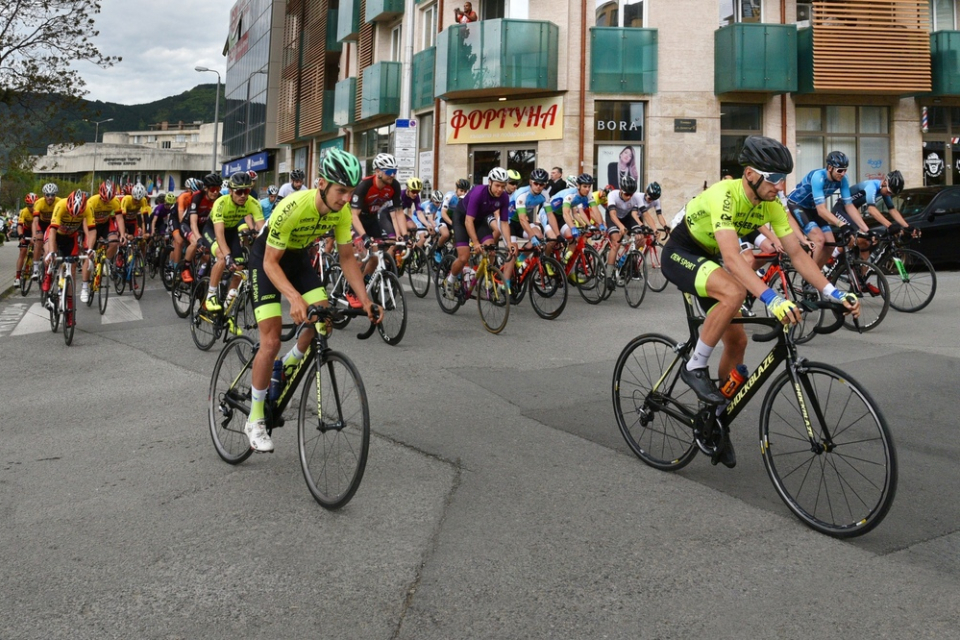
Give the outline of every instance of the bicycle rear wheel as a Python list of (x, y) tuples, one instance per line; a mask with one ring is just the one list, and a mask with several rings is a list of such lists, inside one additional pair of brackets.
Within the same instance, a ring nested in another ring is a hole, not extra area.
[(543, 257), (540, 262), (528, 277), (531, 303), (538, 316), (545, 319), (552, 320), (558, 317), (563, 311), (567, 302), (568, 292), (567, 283), (562, 266), (552, 257)]
[[(28, 252), (28, 257), (23, 264), (21, 281), (19, 286), (20, 292), (23, 297), (27, 296), (32, 286), (33, 278), (32, 279), (33, 261), (31, 257), (30, 258)], [(27, 250), (32, 252), (32, 247)]]
[[(806, 362), (798, 373), (803, 399), (802, 406), (788, 371), (782, 372), (772, 383), (765, 396), (760, 418), (761, 451), (766, 469), (777, 492), (790, 510), (809, 527), (826, 534), (841, 538), (854, 537), (868, 532), (881, 522), (891, 507), (897, 487), (897, 460), (893, 441), (882, 413), (866, 390), (841, 370), (826, 364)], [(806, 415), (811, 420), (815, 443), (811, 443), (804, 424)]]
[(308, 370), (298, 417), (298, 446), (302, 470), (310, 493), (319, 504), (328, 509), (339, 509), (348, 503), (358, 488), (363, 477), (369, 449), (370, 431), (369, 410), (364, 386), (357, 368), (344, 354), (330, 350), (318, 370), (317, 360), (313, 362)]
[(143, 255), (138, 251), (134, 253), (131, 271), (131, 280), (130, 284), (132, 292), (137, 300), (141, 300), (146, 284), (146, 270)]
[(646, 280), (648, 288), (656, 292), (661, 292), (666, 289), (668, 282), (662, 272), (661, 255), (661, 246), (655, 242), (652, 244), (648, 245), (644, 251), (644, 261), (647, 267), (646, 272)]
[(898, 249), (894, 248), (889, 255), (879, 266), (886, 277), (890, 290), (890, 306), (899, 311), (910, 313), (919, 311), (929, 305), (935, 295), (937, 287), (937, 279), (936, 272), (931, 262), (920, 252), (910, 249)]
[(175, 268), (169, 265), (172, 249), (168, 246), (163, 248), (160, 255), (160, 265), (161, 279), (166, 290), (168, 291), (172, 290), (175, 279)]
[(75, 287), (73, 277), (68, 273), (65, 278), (62, 297), (63, 303), (63, 332), (66, 346), (71, 346), (74, 335), (76, 320), (76, 310)]
[(599, 253), (593, 247), (585, 246), (581, 255), (577, 258), (572, 272), (577, 282), (577, 287), (580, 294), (587, 303), (596, 305), (603, 300), (605, 294), (604, 263)]
[(205, 277), (199, 280), (195, 287), (190, 308), (190, 329), (193, 340), (198, 349), (205, 351), (210, 349), (221, 333), (221, 311), (210, 311), (206, 309), (206, 301), (208, 290), (209, 279)]
[(218, 454), (226, 463), (237, 464), (247, 459), (253, 452), (243, 429), (250, 411), (252, 365), (256, 350), (253, 341), (246, 337), (239, 337), (228, 342), (221, 351), (214, 367), (208, 394), (208, 423), (213, 443)]
[(684, 366), (683, 360), (674, 349), (676, 343), (666, 336), (658, 334), (645, 334), (631, 340), (620, 353), (615, 367), (613, 379), (613, 405), (618, 427), (629, 447), (644, 463), (661, 470), (678, 470), (689, 464), (698, 451), (693, 432), (693, 422), (698, 406), (697, 395), (679, 378), (679, 367)]
[(646, 267), (642, 254), (638, 251), (632, 251), (627, 255), (627, 259), (622, 268), (624, 280), (624, 291), (626, 300), (629, 306), (636, 309), (642, 303), (647, 289), (645, 273)]
[[(123, 294), (126, 286), (126, 281), (128, 273), (128, 267), (126, 259), (122, 259), (123, 266), (118, 266), (115, 259), (111, 271), (115, 291), (118, 296)], [(118, 256), (123, 256), (126, 255), (118, 251)]]
[(98, 303), (98, 308), (101, 315), (103, 315), (107, 307), (110, 288), (109, 283), (106, 279), (108, 271), (108, 263), (105, 257), (101, 257), (97, 264), (94, 280), (95, 287), (97, 291)]
[(372, 301), (380, 306), (384, 315), (377, 327), (380, 336), (387, 344), (396, 345), (402, 340), (407, 324), (407, 309), (405, 303), (404, 294), (399, 279), (395, 274), (388, 272), (381, 272), (380, 276), (370, 293)]
[[(887, 314), (890, 304), (890, 291), (888, 281), (879, 268), (871, 263), (853, 259), (850, 264), (850, 270), (844, 269), (840, 272), (836, 286), (841, 289), (855, 294), (860, 301), (861, 311), (859, 322), (860, 331), (868, 331), (879, 325)], [(844, 324), (847, 329), (856, 330), (857, 326), (852, 316), (846, 316)], [(855, 274), (853, 282), (850, 281), (849, 270)]]
[(429, 263), (423, 249), (419, 247), (414, 247), (408, 260), (406, 268), (409, 283), (414, 294), (419, 298), (425, 297), (429, 291), (430, 281), (430, 272)]
[(482, 275), (478, 274), (474, 292), (478, 302), (478, 307), (481, 320), (486, 330), (495, 334), (499, 333), (506, 327), (510, 309), (509, 295), (504, 278), (500, 270), (489, 264)]
[(434, 271), (434, 276), (435, 294), (439, 305), (442, 311), (449, 314), (456, 313), (462, 303), (459, 296), (456, 295), (445, 283), (451, 267), (457, 257), (453, 254), (449, 254), (444, 256), (441, 262)]
[(46, 297), (46, 304), (48, 304), (49, 320), (51, 327), (51, 332), (56, 333), (59, 327), (61, 311), (60, 306), (59, 274), (54, 273), (49, 291)]
[(190, 314), (192, 301), (194, 290), (193, 284), (184, 282), (178, 272), (174, 277), (174, 282), (171, 292), (171, 296), (173, 307), (177, 316), (181, 318), (187, 318)]

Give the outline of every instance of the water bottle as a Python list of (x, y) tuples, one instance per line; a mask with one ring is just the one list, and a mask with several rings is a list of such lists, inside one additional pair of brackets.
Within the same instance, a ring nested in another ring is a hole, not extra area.
[(463, 285), (466, 291), (472, 291), (475, 281), (475, 273), (474, 269), (468, 266), (465, 266), (462, 273), (462, 277)]
[(516, 259), (516, 268), (517, 266), (518, 271), (522, 271), (523, 268), (525, 263), (526, 257), (526, 255), (522, 255)]
[(624, 264), (626, 260), (627, 256), (627, 254), (623, 254), (625, 255), (620, 256), (617, 261), (617, 269), (621, 268)]
[(228, 291), (228, 292), (223, 305), (225, 309), (230, 307), (232, 302), (236, 297), (238, 293), (237, 289), (233, 288)]
[(722, 386), (720, 390), (723, 396), (729, 399), (733, 397), (746, 380), (748, 370), (746, 366), (741, 363), (736, 366), (730, 373), (727, 379)]
[(204, 277), (206, 273), (207, 263), (201, 263), (198, 268), (197, 273), (198, 278), (200, 278)]
[(275, 401), (279, 398), (282, 388), (283, 368), (283, 364), (280, 359), (276, 359), (274, 363), (269, 387), (268, 396), (271, 401)]

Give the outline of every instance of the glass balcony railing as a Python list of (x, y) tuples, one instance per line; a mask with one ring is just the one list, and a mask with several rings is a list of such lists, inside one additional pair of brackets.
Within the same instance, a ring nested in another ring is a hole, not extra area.
[(658, 53), (658, 31), (653, 29), (607, 27), (592, 27), (590, 31), (590, 90), (595, 93), (613, 93), (652, 94), (657, 92)]
[(931, 53), (932, 89), (931, 95), (938, 96), (960, 96), (960, 31), (939, 31), (930, 34)]
[(368, 23), (372, 22), (392, 20), (404, 13), (404, 0), (366, 0), (365, 13), (364, 21)]
[(436, 47), (431, 47), (417, 53), (413, 57), (412, 101), (411, 108), (420, 109), (433, 105), (434, 97), (436, 58)]
[(338, 126), (347, 126), (352, 125), (355, 121), (356, 91), (357, 78), (351, 77), (338, 82), (335, 87), (333, 119), (334, 124)]
[(380, 62), (363, 69), (362, 97), (361, 102), (361, 120), (370, 118), (387, 115), (398, 115), (400, 110), (400, 89), (402, 64), (398, 62)]
[(339, 11), (335, 9), (328, 11), (327, 15), (326, 30), (326, 41), (325, 50), (328, 52), (340, 52), (342, 49), (342, 44), (337, 40), (338, 21)]
[(322, 133), (326, 133), (335, 132), (338, 128), (334, 120), (334, 114), (336, 106), (336, 89), (323, 91)]
[(338, 12), (336, 36), (337, 41), (342, 43), (346, 41), (355, 41), (359, 37), (360, 15), (360, 0), (340, 0)]
[(796, 91), (798, 86), (797, 35), (796, 26), (792, 24), (736, 23), (715, 30), (715, 93), (746, 92), (785, 93)]

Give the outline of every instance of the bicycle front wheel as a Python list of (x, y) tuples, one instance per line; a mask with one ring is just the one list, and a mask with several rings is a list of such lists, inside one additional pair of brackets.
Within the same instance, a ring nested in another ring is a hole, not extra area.
[[(861, 385), (837, 368), (821, 363), (806, 362), (798, 373), (802, 403), (787, 371), (782, 372), (773, 382), (765, 397), (760, 418), (761, 451), (767, 472), (777, 492), (790, 510), (806, 525), (825, 534), (841, 538), (854, 537), (867, 533), (881, 522), (891, 507), (897, 487), (897, 460), (894, 445), (884, 417), (869, 394)], [(814, 438), (808, 435), (804, 422), (809, 417)]]
[(316, 501), (326, 509), (339, 509), (348, 503), (358, 488), (363, 477), (369, 449), (370, 423), (366, 393), (358, 370), (346, 356), (335, 351), (329, 351), (319, 369), (316, 361), (310, 365), (301, 399), (298, 421), (298, 443), (301, 465), (307, 486)]
[[(22, 297), (27, 296), (31, 288), (33, 280), (32, 276), (33, 262), (31, 257), (25, 260), (22, 271), (22, 275), (19, 288)], [(32, 251), (31, 247), (28, 251)]]
[(222, 312), (218, 311), (214, 312), (206, 309), (209, 278), (202, 278), (197, 283), (194, 291), (190, 309), (190, 327), (193, 340), (198, 349), (204, 351), (209, 350), (220, 335), (221, 329), (220, 319)]
[[(529, 277), (530, 298), (532, 306), (539, 317), (550, 320), (557, 318), (563, 311), (567, 302), (568, 291), (567, 283), (562, 266), (553, 257), (543, 257)], [(513, 286), (520, 286), (518, 283)]]
[(585, 246), (582, 252), (577, 258), (572, 273), (576, 282), (579, 293), (588, 304), (598, 304), (604, 299), (605, 291), (604, 262), (600, 255), (593, 247)]
[(139, 251), (135, 253), (131, 270), (131, 289), (137, 301), (141, 299), (146, 285), (146, 270), (142, 254)]
[[(890, 291), (888, 281), (879, 268), (872, 263), (853, 259), (850, 263), (850, 269), (842, 271), (836, 284), (840, 289), (854, 293), (860, 301), (861, 313), (858, 320), (860, 330), (868, 331), (879, 325), (887, 314), (890, 304)], [(852, 316), (846, 316), (844, 322), (845, 328), (856, 331), (857, 327)], [(849, 280), (851, 271), (854, 275), (853, 281)]]
[(485, 329), (494, 334), (499, 334), (506, 326), (510, 309), (509, 293), (507, 289), (505, 280), (500, 270), (488, 264), (483, 274), (478, 274), (474, 294), (477, 298), (480, 317)]
[(618, 427), (631, 450), (645, 463), (660, 470), (678, 470), (689, 464), (698, 451), (693, 432), (693, 422), (698, 406), (697, 395), (679, 378), (679, 367), (685, 366), (683, 360), (675, 350), (675, 343), (668, 337), (657, 334), (645, 334), (633, 339), (621, 352), (616, 363), (613, 379), (613, 405)]
[(371, 289), (370, 295), (372, 300), (381, 307), (383, 317), (377, 328), (381, 337), (387, 344), (396, 345), (402, 340), (407, 324), (407, 310), (403, 293), (399, 279), (394, 273), (384, 271)]
[(910, 313), (919, 311), (929, 305), (935, 295), (937, 287), (937, 279), (936, 272), (931, 262), (920, 252), (910, 249), (895, 249), (879, 266), (886, 277), (890, 290), (890, 306), (899, 311)]
[(646, 283), (648, 288), (655, 292), (661, 292), (666, 289), (668, 282), (662, 272), (661, 255), (661, 246), (655, 242), (655, 243), (648, 245), (644, 252), (644, 259), (646, 266)]
[(53, 274), (52, 283), (48, 293), (46, 302), (49, 312), (49, 319), (51, 327), (51, 332), (56, 333), (59, 327), (61, 311), (60, 304), (60, 300), (59, 275)]
[(187, 283), (182, 280), (180, 274), (175, 274), (171, 295), (172, 302), (176, 315), (181, 318), (187, 318), (190, 314), (193, 295), (194, 291), (194, 287), (191, 283)]
[(419, 247), (414, 247), (406, 265), (407, 276), (412, 290), (418, 298), (422, 298), (426, 296), (429, 291), (430, 281), (430, 272), (429, 263), (423, 249)]
[(109, 284), (105, 279), (108, 272), (108, 264), (105, 258), (101, 258), (97, 263), (96, 272), (94, 276), (94, 283), (97, 290), (98, 304), (99, 312), (102, 316), (105, 312), (107, 307), (110, 289)]
[(628, 253), (626, 261), (622, 267), (622, 271), (624, 279), (624, 290), (626, 301), (631, 308), (637, 308), (642, 303), (647, 289), (645, 271), (646, 273), (646, 266), (642, 254), (638, 251), (632, 251)]
[(111, 270), (113, 281), (115, 291), (118, 296), (123, 294), (126, 286), (126, 281), (128, 273), (128, 269), (126, 260), (123, 260), (123, 265), (119, 267), (115, 261)]
[(218, 454), (228, 464), (237, 464), (247, 459), (252, 453), (248, 438), (244, 432), (244, 427), (250, 411), (251, 395), (252, 364), (256, 351), (253, 341), (246, 337), (239, 337), (228, 342), (221, 351), (214, 367), (208, 394), (208, 422), (213, 443)]
[(76, 320), (76, 310), (75, 287), (73, 277), (68, 273), (65, 278), (62, 295), (63, 305), (63, 332), (66, 346), (71, 346), (74, 335)]
[(451, 268), (456, 259), (456, 255), (451, 254), (444, 256), (439, 265), (433, 270), (435, 293), (438, 303), (442, 311), (449, 314), (456, 313), (462, 303), (460, 298), (446, 281)]

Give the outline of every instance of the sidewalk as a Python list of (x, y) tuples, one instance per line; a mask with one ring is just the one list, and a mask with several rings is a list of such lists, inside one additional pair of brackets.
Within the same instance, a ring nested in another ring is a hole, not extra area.
[(17, 239), (11, 239), (6, 241), (0, 249), (0, 299), (5, 298), (13, 292), (16, 267), (16, 263), (19, 252)]

